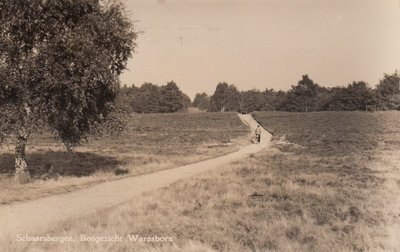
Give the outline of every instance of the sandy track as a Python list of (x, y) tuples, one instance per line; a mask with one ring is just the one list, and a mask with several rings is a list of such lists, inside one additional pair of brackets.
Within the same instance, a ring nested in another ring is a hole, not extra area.
[[(14, 240), (17, 234), (26, 234), (31, 235), (41, 233), (51, 228), (51, 225), (68, 219), (80, 217), (94, 213), (99, 210), (111, 207), (127, 201), (143, 193), (167, 186), (175, 182), (212, 169), (215, 169), (232, 161), (240, 159), (245, 157), (249, 154), (258, 152), (268, 146), (272, 135), (262, 128), (262, 139), (260, 144), (251, 144), (243, 147), (237, 151), (223, 156), (200, 162), (175, 168), (153, 173), (99, 184), (92, 187), (61, 195), (56, 195), (30, 201), (0, 207), (0, 246), (2, 240)], [(242, 121), (249, 126), (253, 131), (257, 123), (250, 115), (239, 115)]]

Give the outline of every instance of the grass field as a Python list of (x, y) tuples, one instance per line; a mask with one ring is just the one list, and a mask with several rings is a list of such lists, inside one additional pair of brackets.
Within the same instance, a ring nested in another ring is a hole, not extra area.
[[(115, 173), (127, 171), (126, 176), (143, 174), (199, 161), (234, 151), (247, 137), (249, 130), (240, 120), (235, 113), (177, 113), (175, 114), (158, 114), (144, 115), (136, 114), (129, 118), (127, 128), (117, 137), (113, 136), (89, 139), (89, 143), (76, 148), (73, 154), (66, 153), (62, 144), (57, 142), (47, 135), (34, 136), (30, 139), (27, 149), (27, 161), (35, 182), (25, 185), (18, 185), (13, 182), (14, 162), (13, 146), (10, 141), (4, 143), (0, 152), (0, 204), (7, 204), (17, 201), (22, 201), (54, 194), (68, 192), (112, 179), (120, 178)], [(48, 176), (47, 170), (53, 166), (54, 173), (60, 177)]]
[[(126, 204), (103, 211), (94, 216), (61, 224), (52, 231), (52, 235), (73, 236), (79, 241), (80, 234), (96, 236), (117, 235), (126, 237), (130, 234), (145, 236), (165, 236), (174, 238), (172, 243), (146, 243), (125, 241), (120, 243), (100, 242), (44, 243), (14, 244), (22, 248), (73, 251), (276, 251), (396, 251), (396, 240), (388, 227), (399, 222), (399, 209), (390, 206), (390, 200), (397, 199), (400, 189), (399, 165), (400, 143), (400, 112), (365, 113), (351, 112), (333, 112), (329, 113), (258, 113), (254, 116), (263, 126), (274, 132), (273, 148), (269, 149), (220, 169), (145, 195)], [(387, 185), (390, 179), (395, 180), (391, 187)]]

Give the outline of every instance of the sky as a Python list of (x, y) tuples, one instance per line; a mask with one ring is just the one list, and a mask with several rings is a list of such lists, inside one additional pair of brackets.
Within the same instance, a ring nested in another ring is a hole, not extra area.
[(316, 83), (326, 87), (347, 85), (353, 81), (366, 81), (372, 86), (376, 85), (385, 73), (393, 73), (396, 69), (400, 71), (400, 0), (124, 0), (129, 16), (135, 23), (135, 29), (139, 32), (135, 52), (121, 78), (123, 84), (139, 86), (145, 82), (161, 85), (173, 80), (186, 93), (192, 98), (198, 92), (213, 93), (217, 84), (222, 81), (235, 85), (240, 90), (272, 88), (276, 90), (287, 90), (298, 82), (304, 74), (308, 74)]

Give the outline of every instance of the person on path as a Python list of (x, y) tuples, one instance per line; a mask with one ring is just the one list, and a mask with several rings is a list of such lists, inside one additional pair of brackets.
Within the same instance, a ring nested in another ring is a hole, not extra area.
[(256, 129), (255, 130), (256, 138), (258, 143), (260, 143), (261, 137), (261, 129), (260, 125), (257, 125)]

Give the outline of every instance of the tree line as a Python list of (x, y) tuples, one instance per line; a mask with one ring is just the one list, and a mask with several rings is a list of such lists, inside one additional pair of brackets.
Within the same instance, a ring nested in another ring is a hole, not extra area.
[(128, 113), (134, 112), (139, 113), (171, 113), (185, 110), (191, 105), (191, 101), (190, 97), (181, 91), (175, 82), (171, 81), (164, 85), (160, 86), (150, 83), (145, 83), (139, 87), (134, 86), (128, 87), (125, 85), (120, 89), (116, 100), (117, 104), (117, 107)]
[(246, 113), (256, 111), (284, 111), (299, 112), (322, 111), (353, 111), (376, 110), (400, 110), (400, 76), (398, 72), (391, 74), (385, 74), (383, 79), (377, 84), (375, 88), (371, 88), (368, 83), (361, 81), (351, 83), (346, 86), (333, 87), (331, 88), (323, 87), (313, 81), (308, 75), (304, 75), (297, 85), (293, 85), (288, 91), (276, 91), (268, 88), (263, 91), (255, 89), (244, 91), (239, 91), (234, 85), (223, 82), (217, 85), (214, 93), (210, 97), (205, 93), (197, 93), (193, 101), (192, 106), (211, 112), (220, 111), (233, 111)]

